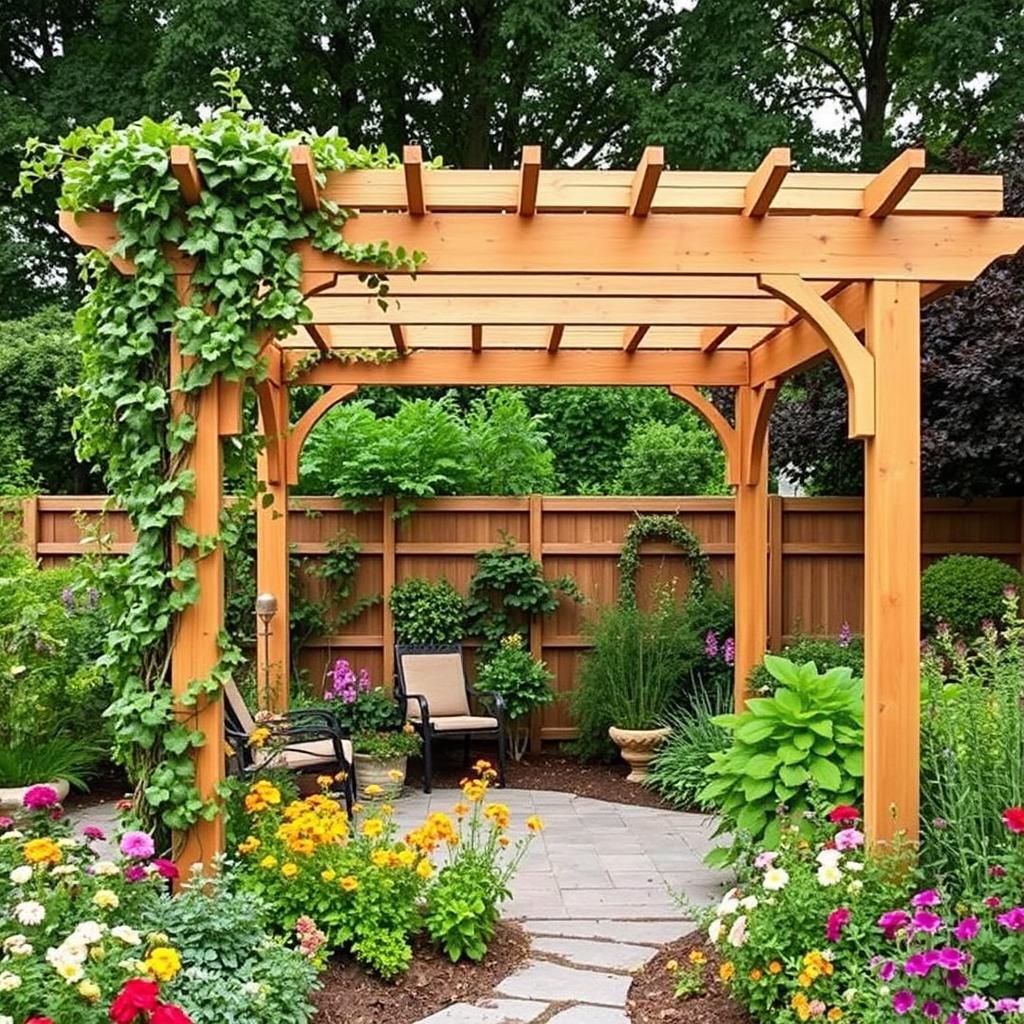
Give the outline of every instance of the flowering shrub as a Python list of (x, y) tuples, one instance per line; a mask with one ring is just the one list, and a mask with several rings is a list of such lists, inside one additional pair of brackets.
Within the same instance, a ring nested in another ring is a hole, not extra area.
[(905, 876), (884, 859), (865, 859), (857, 809), (840, 805), (824, 821), (816, 816), (805, 819), (812, 834), (808, 837), (796, 825), (782, 825), (775, 849), (763, 850), (740, 868), (742, 883), (725, 895), (710, 918), (707, 934), (723, 959), (719, 977), (761, 1021), (806, 1021), (819, 1017), (834, 1022), (849, 1016), (857, 1019), (873, 1009), (876, 1000), (867, 973), (867, 953), (877, 941), (877, 920), (885, 908), (902, 899), (906, 891), (899, 878)]
[(374, 687), (365, 668), (356, 673), (346, 659), (340, 658), (336, 662), (324, 694), (344, 733), (348, 735), (398, 730), (402, 725), (400, 709), (389, 693), (381, 687)]
[(846, 668), (836, 668), (820, 675), (814, 662), (799, 665), (780, 657), (765, 654), (764, 665), (779, 684), (771, 696), (749, 699), (746, 712), (715, 717), (714, 722), (733, 734), (732, 746), (714, 755), (706, 771), (710, 780), (698, 796), (702, 802), (714, 806), (720, 816), (718, 833), (740, 834), (732, 849), (720, 848), (711, 854), (707, 863), (722, 864), (734, 858), (741, 848), (744, 835), (773, 847), (779, 842), (787, 815), (809, 838), (812, 824), (804, 815), (810, 808), (813, 791), (823, 791), (832, 799), (852, 803), (859, 800), (863, 775), (863, 683)]

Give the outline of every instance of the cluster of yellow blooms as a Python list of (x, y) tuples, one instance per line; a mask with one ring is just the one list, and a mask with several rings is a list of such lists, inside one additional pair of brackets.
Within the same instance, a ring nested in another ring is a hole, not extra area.
[(27, 862), (35, 864), (48, 863), (54, 865), (59, 864), (63, 857), (63, 853), (59, 845), (53, 840), (47, 837), (32, 839), (25, 843), (22, 851), (24, 858)]
[(803, 959), (803, 969), (798, 976), (798, 984), (804, 988), (810, 987), (815, 979), (823, 975), (829, 978), (834, 972), (834, 967), (830, 960), (819, 951), (811, 951)]
[(265, 780), (258, 780), (251, 788), (245, 799), (245, 810), (250, 813), (260, 813), (272, 806), (278, 806), (281, 802), (281, 794), (279, 789), (271, 783)]

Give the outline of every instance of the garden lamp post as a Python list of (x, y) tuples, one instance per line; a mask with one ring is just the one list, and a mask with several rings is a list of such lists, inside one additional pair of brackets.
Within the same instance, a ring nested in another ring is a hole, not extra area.
[(261, 703), (262, 708), (270, 708), (272, 693), (271, 689), (269, 641), (271, 634), (270, 624), (277, 612), (279, 606), (275, 594), (265, 592), (258, 595), (255, 604), (256, 617), (262, 625), (261, 637), (263, 645), (263, 699)]

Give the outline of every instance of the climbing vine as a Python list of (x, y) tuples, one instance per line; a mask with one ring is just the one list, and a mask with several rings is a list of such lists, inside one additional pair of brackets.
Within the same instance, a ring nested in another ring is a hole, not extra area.
[(636, 587), (639, 568), (639, 549), (643, 541), (658, 537), (667, 539), (676, 546), (689, 561), (692, 571), (689, 592), (690, 597), (698, 598), (706, 592), (711, 584), (710, 564), (707, 555), (702, 550), (698, 538), (673, 515), (647, 515), (636, 517), (625, 534), (619, 561), (620, 580), (619, 591), (619, 604), (632, 606), (636, 604)]
[[(325, 199), (313, 212), (302, 209), (290, 169), (290, 148), (301, 143), (311, 148), (322, 186), (327, 171), (398, 166), (384, 149), (353, 148), (335, 133), (274, 133), (251, 114), (236, 71), (221, 71), (216, 80), (226, 102), (207, 119), (193, 125), (176, 116), (159, 122), (146, 118), (119, 129), (110, 118), (93, 127), (78, 127), (54, 144), (28, 140), (19, 189), (28, 193), (39, 180), (52, 177), (61, 180), (60, 206), (69, 211), (114, 210), (120, 236), (109, 255), (96, 251), (81, 257), (81, 273), (90, 288), (75, 322), (84, 361), (75, 427), (79, 457), (101, 466), (108, 491), (131, 518), (137, 540), (128, 558), (106, 560), (102, 569), (113, 621), (103, 660), (116, 696), (108, 712), (115, 728), (116, 754), (136, 782), (135, 812), (147, 824), (182, 830), (218, 809), (197, 790), (191, 751), (207, 740), (195, 727), (195, 706), (203, 695), (214, 697), (240, 660), (240, 653), (222, 633), (220, 661), (208, 678), (192, 680), (175, 705), (170, 686), (171, 653), (178, 616), (199, 597), (197, 566), (227, 535), (200, 536), (183, 525), (183, 513), (197, 481), (186, 464), (196, 435), (195, 398), (210, 381), (259, 379), (266, 372), (261, 351), (267, 339), (285, 337), (313, 317), (301, 293), (301, 261), (292, 244), (306, 238), (318, 249), (373, 268), (379, 299), (386, 295), (386, 271), (414, 271), (424, 258), (383, 241), (355, 245), (344, 240), (344, 225), (352, 213)], [(190, 146), (204, 183), (198, 203), (187, 207), (168, 165), (171, 145)], [(179, 302), (172, 259), (179, 255), (196, 260), (188, 295)], [(173, 381), (170, 338), (172, 331), (185, 362)], [(133, 273), (121, 273), (110, 256), (132, 261)]]

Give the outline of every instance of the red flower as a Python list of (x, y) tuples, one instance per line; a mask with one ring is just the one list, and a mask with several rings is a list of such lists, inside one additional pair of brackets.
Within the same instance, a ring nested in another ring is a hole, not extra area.
[(155, 1011), (158, 1001), (159, 987), (156, 982), (143, 979), (132, 979), (125, 982), (120, 992), (114, 1000), (109, 1011), (110, 1020), (118, 1024), (133, 1024), (139, 1013)]
[(1002, 817), (1002, 821), (1010, 831), (1016, 834), (1024, 834), (1024, 807), (1011, 807), (1005, 811)]
[(191, 1020), (183, 1010), (176, 1006), (165, 1004), (161, 1004), (157, 1006), (150, 1019), (150, 1024), (192, 1024)]
[(828, 816), (830, 822), (838, 824), (853, 823), (860, 820), (860, 813), (857, 808), (849, 805), (839, 805), (832, 810)]
[(54, 1021), (48, 1017), (33, 1017), (26, 1020), (24, 1024), (54, 1024)]
[(179, 870), (173, 861), (163, 858), (157, 858), (151, 861), (152, 865), (163, 878), (174, 880), (179, 878)]

